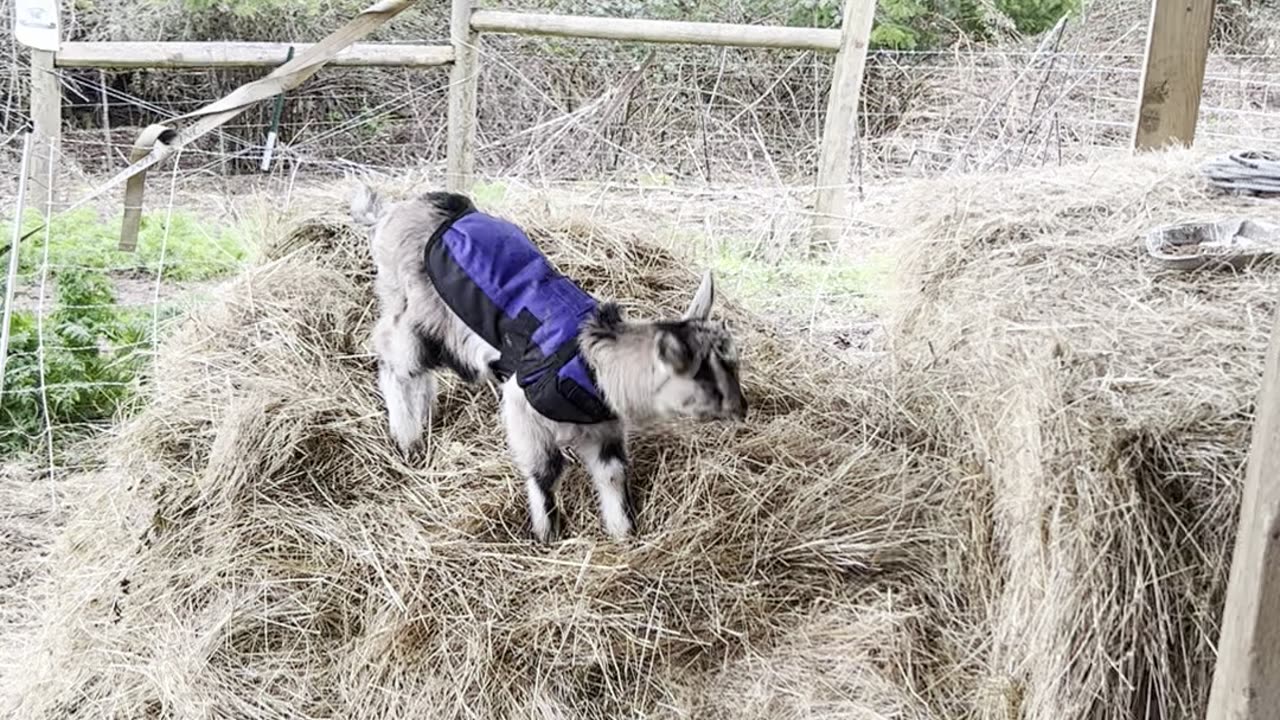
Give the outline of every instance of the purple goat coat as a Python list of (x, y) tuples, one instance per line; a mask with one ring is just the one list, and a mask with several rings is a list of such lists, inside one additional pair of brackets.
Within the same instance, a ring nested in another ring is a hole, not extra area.
[(598, 302), (571, 280), (558, 273), (518, 226), (476, 210), (468, 203), (432, 235), (425, 249), (426, 272), (446, 305), (474, 332), (502, 353), (490, 368), (502, 383), (513, 374), (533, 408), (549, 419), (565, 423), (590, 424), (616, 419), (596, 386), (592, 372), (581, 353), (577, 339), (583, 323), (597, 313)]

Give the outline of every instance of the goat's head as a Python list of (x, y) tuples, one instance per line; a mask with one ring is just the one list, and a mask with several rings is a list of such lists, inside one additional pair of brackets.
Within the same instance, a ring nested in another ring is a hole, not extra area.
[(632, 322), (624, 320), (618, 306), (611, 304), (603, 305), (595, 317), (584, 326), (582, 345), (594, 367), (608, 401), (622, 416), (630, 419), (688, 417), (704, 420), (744, 418), (748, 408), (739, 382), (737, 350), (731, 334), (723, 322), (710, 319), (715, 293), (713, 276), (708, 271), (682, 319), (672, 321)]

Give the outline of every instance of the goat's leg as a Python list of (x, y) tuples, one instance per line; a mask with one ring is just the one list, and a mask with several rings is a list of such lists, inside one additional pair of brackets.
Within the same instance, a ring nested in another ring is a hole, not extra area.
[(564, 468), (564, 459), (551, 434), (531, 417), (532, 410), (528, 408), (520, 390), (504, 387), (503, 412), (509, 447), (516, 466), (525, 480), (530, 525), (533, 535), (541, 542), (549, 542), (559, 537), (562, 529), (562, 521), (555, 497), (555, 492)]
[(555, 492), (564, 468), (564, 459), (559, 449), (552, 445), (528, 442), (529, 438), (510, 437), (511, 449), (517, 465), (525, 479), (530, 524), (533, 535), (541, 542), (551, 542), (560, 536), (563, 524), (562, 517), (556, 502)]
[(525, 471), (528, 506), (530, 523), (533, 534), (540, 542), (550, 542), (559, 538), (563, 529), (562, 514), (557, 506), (555, 491), (564, 466), (563, 456), (557, 448), (547, 448)]
[(410, 454), (419, 451), (423, 448), (422, 435), (424, 427), (428, 423), (435, 391), (434, 376), (428, 371), (423, 370), (412, 376), (400, 375), (390, 364), (379, 362), (379, 388), (387, 406), (389, 427), (392, 437), (403, 451)]
[(379, 357), (379, 388), (387, 408), (390, 432), (399, 447), (406, 452), (414, 452), (422, 448), (422, 431), (430, 419), (436, 391), (435, 380), (430, 368), (421, 363), (420, 337), (405, 324), (388, 317), (380, 320), (375, 331), (375, 348)]
[(627, 474), (625, 445), (621, 437), (609, 437), (602, 440), (594, 439), (580, 444), (578, 450), (595, 487), (605, 528), (609, 535), (617, 539), (625, 539), (635, 530), (635, 510)]

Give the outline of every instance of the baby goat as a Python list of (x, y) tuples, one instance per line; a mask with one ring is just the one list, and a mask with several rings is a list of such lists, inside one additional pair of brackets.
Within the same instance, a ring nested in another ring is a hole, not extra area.
[(635, 516), (626, 470), (626, 428), (652, 420), (682, 416), (703, 420), (744, 418), (748, 407), (740, 387), (735, 344), (723, 323), (708, 320), (715, 292), (712, 277), (707, 273), (682, 319), (651, 322), (626, 321), (616, 303), (601, 304), (556, 270), (516, 225), (480, 212), (464, 195), (436, 192), (385, 207), (376, 193), (362, 183), (352, 200), (351, 213), (356, 222), (370, 227), (380, 313), (373, 339), (379, 362), (379, 386), (387, 407), (391, 435), (405, 452), (421, 447), (423, 427), (430, 421), (436, 391), (433, 372), (447, 368), (468, 382), (492, 380), (502, 385), (502, 412), (510, 452), (526, 483), (530, 521), (535, 537), (545, 542), (559, 535), (561, 522), (554, 495), (564, 464), (562, 448), (570, 448), (582, 459), (595, 486), (606, 531), (619, 539), (633, 532)]

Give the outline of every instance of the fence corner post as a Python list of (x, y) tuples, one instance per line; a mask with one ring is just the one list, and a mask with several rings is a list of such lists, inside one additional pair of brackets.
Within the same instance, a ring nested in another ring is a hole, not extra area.
[(30, 112), (33, 126), (33, 149), (29, 170), (29, 205), (43, 209), (49, 204), (57, 205), (57, 188), (49, 187), (55, 175), (56, 158), (54, 148), (59, 145), (61, 129), (61, 89), (55, 65), (55, 52), (31, 49), (31, 62)]
[(1275, 481), (1280, 471), (1280, 310), (1277, 310), (1265, 358), (1265, 369), (1255, 405), (1255, 417), (1224, 606), (1217, 648), (1217, 655), (1206, 716), (1208, 720), (1258, 720), (1275, 717), (1280, 701), (1280, 485)]
[(448, 111), (447, 159), (446, 186), (450, 191), (465, 192), (470, 190), (474, 177), (478, 70), (477, 33), (471, 28), (472, 0), (452, 0), (450, 35), (454, 56), (450, 76)]
[(846, 220), (847, 208), (846, 200), (853, 147), (857, 134), (859, 101), (876, 4), (875, 0), (844, 0), (841, 44), (834, 61), (831, 87), (829, 93), (818, 162), (813, 228), (812, 249), (828, 248), (834, 245)]

